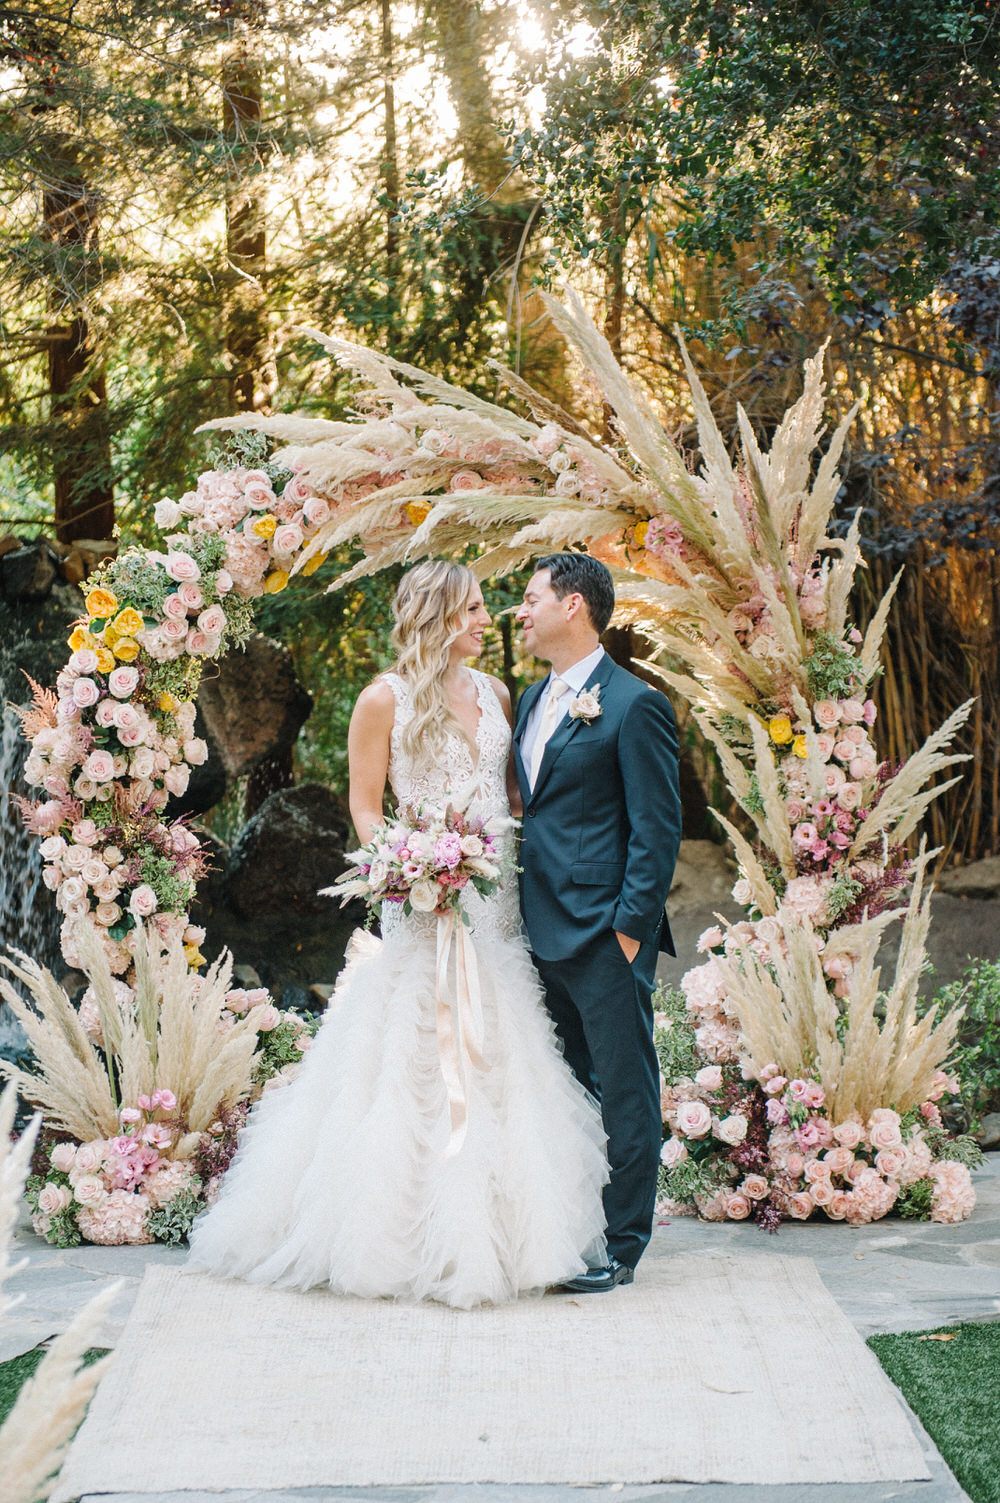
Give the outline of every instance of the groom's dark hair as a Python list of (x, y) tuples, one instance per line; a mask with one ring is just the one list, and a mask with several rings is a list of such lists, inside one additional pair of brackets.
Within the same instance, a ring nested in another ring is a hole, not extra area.
[(615, 599), (613, 580), (610, 572), (605, 565), (588, 554), (564, 552), (538, 558), (535, 563), (535, 571), (548, 570), (553, 591), (560, 600), (570, 593), (580, 594), (584, 599), (592, 624), (599, 635), (605, 631), (614, 611)]

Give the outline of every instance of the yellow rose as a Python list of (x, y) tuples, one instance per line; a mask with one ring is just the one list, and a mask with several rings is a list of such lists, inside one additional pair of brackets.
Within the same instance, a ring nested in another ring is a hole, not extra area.
[(251, 530), (254, 535), (265, 540), (273, 537), (277, 527), (277, 520), (273, 514), (263, 513), (252, 525)]
[(286, 588), (289, 582), (290, 576), (288, 572), (279, 569), (271, 572), (264, 580), (264, 592), (268, 594), (277, 594)]
[(106, 647), (113, 648), (115, 641), (119, 639), (120, 634), (115, 627), (114, 622), (109, 621), (104, 628), (101, 635)]
[(327, 552), (319, 552), (311, 557), (303, 566), (300, 572), (306, 576), (311, 576), (323, 565), (329, 556)]
[(90, 616), (100, 619), (106, 618), (113, 614), (118, 608), (118, 600), (112, 592), (101, 588), (95, 588), (89, 592), (86, 598), (86, 608)]
[(633, 527), (633, 539), (636, 546), (640, 548), (644, 546), (648, 530), (648, 521), (642, 521)]
[(114, 655), (120, 662), (130, 663), (139, 655), (140, 649), (139, 644), (133, 639), (129, 637), (123, 637), (114, 641), (113, 650)]
[(110, 623), (116, 635), (132, 637), (144, 627), (144, 621), (141, 615), (131, 607), (127, 607), (119, 613), (112, 623)]
[(158, 707), (162, 712), (173, 714), (178, 707), (178, 702), (173, 695), (166, 691), (159, 694), (158, 703)]
[(805, 734), (795, 736), (792, 748), (795, 755), (803, 760), (808, 757), (808, 746)]
[(102, 674), (108, 674), (114, 669), (116, 660), (112, 652), (102, 645), (97, 649), (98, 669)]
[(72, 652), (88, 649), (96, 649), (97, 645), (95, 640), (84, 627), (78, 625), (66, 641)]
[(196, 944), (188, 944), (183, 947), (184, 953), (190, 968), (195, 969), (206, 963), (205, 958)]
[(778, 715), (769, 720), (768, 729), (772, 741), (779, 745), (787, 745), (793, 738), (793, 731), (791, 721), (787, 715)]
[(426, 504), (411, 502), (406, 505), (405, 509), (405, 513), (408, 520), (414, 527), (418, 527), (426, 518), (430, 512), (430, 506)]

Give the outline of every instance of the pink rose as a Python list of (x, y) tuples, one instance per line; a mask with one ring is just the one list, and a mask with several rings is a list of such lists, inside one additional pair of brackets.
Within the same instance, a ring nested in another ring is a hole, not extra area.
[(82, 771), (85, 776), (96, 784), (106, 783), (114, 777), (114, 759), (108, 751), (98, 749), (90, 753), (83, 763)]
[(163, 605), (164, 619), (186, 621), (188, 612), (179, 591), (166, 596)]
[(186, 614), (199, 611), (205, 602), (203, 592), (199, 585), (190, 581), (185, 581), (180, 584), (176, 593), (179, 601), (184, 607)]
[(893, 1149), (899, 1147), (902, 1140), (898, 1119), (896, 1122), (888, 1121), (873, 1122), (869, 1129), (869, 1136), (872, 1147), (876, 1150)]
[(736, 1146), (744, 1141), (748, 1128), (748, 1120), (744, 1114), (735, 1111), (717, 1123), (714, 1135), (729, 1146)]
[(852, 780), (860, 782), (873, 778), (877, 771), (877, 764), (873, 757), (859, 757), (852, 760), (849, 766), (850, 776)]
[(720, 1065), (709, 1065), (700, 1069), (694, 1077), (695, 1082), (702, 1091), (712, 1092), (719, 1090), (723, 1082), (723, 1073)]
[(826, 1213), (831, 1219), (838, 1220), (844, 1219), (851, 1204), (851, 1192), (841, 1190), (834, 1192), (833, 1196), (825, 1208)]
[(306, 501), (312, 493), (311, 484), (300, 475), (296, 476), (286, 484), (282, 492), (282, 499), (293, 503), (299, 507)]
[(108, 1193), (101, 1178), (95, 1175), (88, 1174), (80, 1177), (76, 1182), (74, 1188), (75, 1197), (79, 1204), (89, 1209), (93, 1209), (101, 1205)]
[(702, 932), (697, 943), (697, 949), (698, 953), (704, 953), (717, 947), (723, 943), (724, 936), (722, 929), (718, 926), (714, 926)]
[(815, 1205), (813, 1197), (809, 1192), (801, 1191), (788, 1196), (787, 1209), (789, 1215), (792, 1219), (805, 1220), (811, 1215)]
[(863, 720), (865, 712), (863, 703), (855, 698), (851, 698), (840, 702), (840, 711), (842, 719), (849, 724), (857, 724)]
[(163, 498), (154, 505), (154, 518), (159, 529), (164, 532), (171, 530), (180, 522), (182, 514), (179, 505), (173, 500), (169, 498)]
[(81, 819), (74, 823), (71, 831), (74, 842), (85, 847), (91, 847), (96, 844), (99, 834), (96, 824), (91, 819)]
[(781, 1093), (785, 1088), (788, 1083), (786, 1077), (777, 1073), (766, 1080), (763, 1086), (765, 1093), (769, 1096), (775, 1096)]
[(281, 1023), (281, 1014), (278, 1008), (272, 1004), (253, 1009), (253, 1020), (258, 1033), (270, 1032)]
[(209, 635), (197, 630), (190, 630), (187, 634), (185, 645), (187, 652), (196, 655), (208, 655), (214, 640)]
[(77, 1147), (74, 1169), (77, 1174), (88, 1174), (97, 1170), (102, 1161), (105, 1145), (103, 1140), (93, 1140)]
[(166, 571), (173, 580), (182, 583), (198, 580), (201, 572), (197, 562), (190, 554), (180, 551), (168, 553), (165, 565)]
[(852, 1152), (860, 1145), (864, 1137), (864, 1130), (858, 1122), (852, 1119), (848, 1119), (843, 1122), (834, 1126), (833, 1135), (837, 1144)]
[(747, 1174), (744, 1179), (740, 1188), (742, 1193), (749, 1199), (755, 1201), (764, 1199), (769, 1194), (769, 1184), (767, 1178), (760, 1174)]
[(827, 699), (817, 701), (813, 708), (813, 712), (817, 725), (824, 730), (831, 730), (839, 724), (841, 717), (841, 707), (834, 701)]
[(94, 916), (98, 924), (109, 928), (119, 921), (122, 911), (120, 905), (114, 901), (101, 901), (94, 911)]
[(856, 747), (854, 742), (843, 737), (841, 740), (837, 741), (834, 747), (834, 756), (841, 761), (850, 762), (856, 754)]
[(76, 1145), (68, 1141), (55, 1145), (51, 1151), (50, 1158), (53, 1167), (63, 1173), (69, 1173), (74, 1166), (76, 1155)]
[(200, 630), (211, 636), (220, 636), (226, 626), (226, 613), (220, 605), (216, 604), (205, 609), (199, 614), (197, 623)]
[(737, 1220), (747, 1219), (751, 1212), (751, 1202), (745, 1194), (734, 1193), (728, 1196), (725, 1207), (725, 1214), (728, 1219)]
[(815, 1205), (824, 1208), (831, 1204), (836, 1194), (841, 1193), (836, 1191), (829, 1179), (814, 1181), (810, 1192)]
[(671, 1135), (663, 1144), (660, 1151), (660, 1161), (667, 1169), (671, 1169), (688, 1159), (688, 1151), (683, 1141)]
[(244, 502), (253, 510), (261, 511), (270, 509), (277, 498), (269, 482), (265, 481), (255, 481), (247, 485), (244, 490)]
[(901, 1144), (900, 1147), (883, 1149), (876, 1153), (875, 1166), (881, 1175), (889, 1179), (896, 1179), (903, 1169), (906, 1161), (905, 1150)]
[(38, 1197), (38, 1207), (41, 1212), (47, 1215), (52, 1215), (68, 1209), (72, 1202), (72, 1192), (65, 1186), (60, 1186), (48, 1181), (42, 1188)]
[(485, 483), (481, 475), (476, 472), (467, 470), (456, 471), (451, 478), (449, 489), (453, 492), (467, 492), (482, 489)]
[(877, 709), (873, 700), (869, 699), (863, 703), (863, 723), (870, 727), (874, 724), (877, 717)]
[(854, 1160), (852, 1151), (849, 1147), (838, 1146), (827, 1151), (824, 1158), (824, 1162), (827, 1166), (831, 1174), (844, 1176)]
[(121, 665), (112, 670), (108, 678), (108, 686), (111, 693), (117, 699), (126, 699), (130, 697), (138, 686), (140, 676), (138, 670), (132, 665)]
[(183, 749), (184, 759), (193, 766), (199, 766), (205, 763), (208, 757), (208, 745), (202, 738), (192, 737), (184, 742)]
[(186, 639), (188, 632), (185, 613), (185, 618), (168, 618), (163, 621), (159, 629), (161, 636), (171, 643), (179, 643)]
[(139, 746), (144, 742), (145, 730), (136, 726), (119, 727), (118, 738), (121, 745), (130, 748)]
[(96, 683), (93, 679), (81, 677), (74, 682), (72, 688), (72, 701), (80, 709), (87, 708), (97, 703), (100, 696), (100, 692)]
[(310, 496), (303, 504), (303, 512), (306, 520), (312, 527), (318, 527), (330, 517), (330, 508), (328, 504), (323, 498), (316, 496)]
[(72, 654), (69, 660), (69, 666), (82, 676), (92, 674), (96, 669), (98, 664), (97, 653), (90, 649), (80, 649)]
[(276, 554), (285, 555), (293, 554), (301, 547), (304, 540), (302, 529), (296, 523), (287, 523), (277, 528), (273, 537), (273, 549)]
[(144, 918), (153, 914), (159, 905), (156, 895), (152, 888), (147, 884), (141, 884), (133, 890), (129, 900), (129, 910), (135, 918)]
[(705, 1102), (697, 1101), (681, 1102), (677, 1110), (677, 1127), (684, 1136), (692, 1138), (700, 1138), (705, 1136), (711, 1128), (711, 1113)]

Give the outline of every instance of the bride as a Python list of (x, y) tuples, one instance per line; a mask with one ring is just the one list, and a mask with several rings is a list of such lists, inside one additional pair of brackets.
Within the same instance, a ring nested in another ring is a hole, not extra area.
[[(467, 886), (461, 894), (477, 962), (483, 1014), (483, 1057), (464, 1061), (464, 1136), (456, 1140), (437, 1027), (436, 918), (383, 905), (383, 940), (356, 945), (333, 994), (323, 1023), (295, 1081), (264, 1096), (253, 1110), (216, 1203), (194, 1224), (188, 1268), (284, 1287), (324, 1286), (357, 1296), (432, 1299), (465, 1308), (556, 1285), (604, 1261), (602, 1189), (608, 1177), (600, 1110), (563, 1060), (521, 932), (511, 833), (507, 833), (507, 878), (488, 898)], [(386, 781), (398, 806), (472, 802), (482, 816), (508, 816), (518, 805), (510, 768), (511, 706), (502, 682), (465, 664), (479, 655), (490, 619), (475, 575), (461, 564), (428, 561), (405, 574), (394, 601), (396, 667), (363, 690), (355, 706), (349, 732), (350, 808), (360, 840), (366, 844), (382, 822)], [(445, 986), (456, 985), (454, 959)]]

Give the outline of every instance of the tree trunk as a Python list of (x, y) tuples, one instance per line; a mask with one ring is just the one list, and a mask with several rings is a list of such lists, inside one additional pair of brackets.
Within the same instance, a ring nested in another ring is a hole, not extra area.
[(54, 429), (52, 450), (56, 535), (61, 542), (111, 538), (114, 528), (114, 498), (105, 375), (86, 310), (85, 295), (95, 278), (98, 255), (98, 209), (95, 196), (89, 192), (67, 149), (62, 161), (54, 161), (53, 182), (44, 190), (42, 207), (45, 235), (51, 244), (61, 286), (51, 290), (49, 302), (54, 319), (47, 332), (50, 417)]
[(401, 188), (395, 106), (395, 90), (394, 43), (391, 0), (381, 0), (381, 43), (383, 78), (384, 133), (383, 156), (380, 169), (385, 202), (386, 226), (387, 340), (390, 351), (395, 343), (394, 328), (401, 311), (400, 284), (400, 249), (399, 230), (395, 220), (399, 210)]
[(262, 71), (257, 48), (259, 30), (267, 7), (259, 0), (223, 1), (223, 15), (229, 23), (229, 43), (222, 66), (223, 130), (230, 163), (230, 174), (226, 191), (226, 246), (231, 277), (227, 298), (225, 335), (230, 374), (231, 402), (239, 410), (253, 410), (266, 406), (273, 392), (274, 380), (269, 353), (264, 282), (266, 270), (266, 230), (263, 201), (255, 190), (257, 168), (261, 165), (261, 137), (263, 113)]

